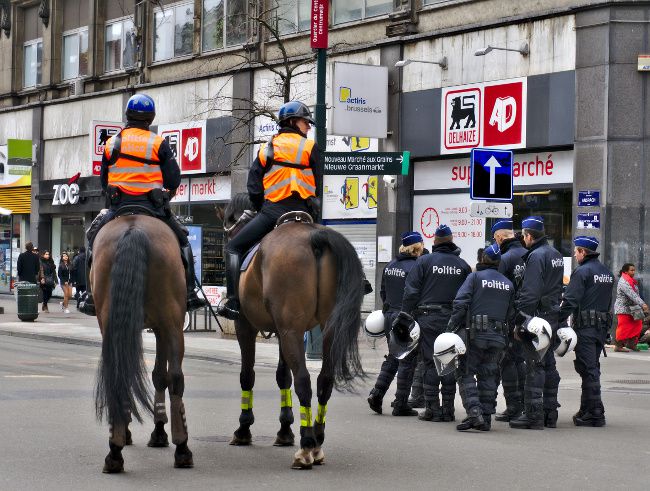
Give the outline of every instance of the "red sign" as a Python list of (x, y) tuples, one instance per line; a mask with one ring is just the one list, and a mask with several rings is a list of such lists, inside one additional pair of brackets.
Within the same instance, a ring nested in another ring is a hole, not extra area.
[(522, 143), (523, 134), (522, 129), (524, 115), (523, 98), (523, 85), (521, 81), (497, 85), (485, 85), (484, 90), (484, 137), (483, 144), (488, 147), (499, 146), (516, 146)]
[(311, 5), (311, 48), (328, 48), (328, 17), (329, 0), (312, 0)]
[(181, 138), (183, 149), (180, 162), (181, 172), (194, 171), (201, 170), (202, 161), (201, 163), (202, 149), (201, 150), (202, 141), (202, 128), (200, 127), (182, 129), (182, 138)]
[(444, 100), (444, 109), (445, 139), (443, 143), (445, 149), (449, 150), (454, 149), (470, 149), (479, 146), (481, 139), (481, 92), (480, 88), (469, 88), (465, 89), (448, 91), (445, 95)]
[(206, 172), (206, 139), (207, 135), (206, 120), (194, 121), (177, 123), (163, 124), (158, 126), (158, 132), (168, 143), (176, 160), (179, 164), (180, 168), (182, 174), (197, 174)]

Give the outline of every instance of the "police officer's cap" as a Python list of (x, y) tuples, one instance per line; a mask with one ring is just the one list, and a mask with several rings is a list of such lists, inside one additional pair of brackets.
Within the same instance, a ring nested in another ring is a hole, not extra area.
[(540, 231), (544, 231), (544, 219), (540, 216), (531, 216), (522, 220), (522, 229), (525, 228)]
[(492, 226), (491, 231), (493, 235), (496, 231), (505, 229), (508, 230), (513, 230), (513, 221), (510, 219), (502, 219), (498, 221)]
[(581, 247), (592, 251), (596, 251), (599, 245), (599, 241), (595, 237), (591, 236), (576, 236), (573, 242), (576, 247)]
[(411, 245), (417, 243), (423, 242), (423, 239), (420, 233), (416, 231), (412, 231), (410, 232), (406, 232), (402, 234), (401, 238), (403, 247), (406, 247)]
[(452, 231), (448, 225), (442, 224), (437, 228), (435, 232), (435, 236), (441, 238), (447, 237), (452, 235)]
[(484, 249), (483, 254), (493, 261), (497, 261), (501, 259), (501, 254), (499, 246), (495, 243), (494, 243)]

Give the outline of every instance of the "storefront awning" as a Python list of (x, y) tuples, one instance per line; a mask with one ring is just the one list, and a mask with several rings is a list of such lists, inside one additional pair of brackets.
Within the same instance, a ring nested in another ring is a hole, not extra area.
[(0, 188), (0, 208), (4, 208), (15, 214), (30, 214), (31, 210), (31, 186)]

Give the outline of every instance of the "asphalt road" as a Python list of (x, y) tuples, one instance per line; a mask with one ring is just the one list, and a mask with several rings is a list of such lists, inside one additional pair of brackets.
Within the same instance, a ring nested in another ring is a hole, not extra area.
[[(275, 448), (271, 445), (278, 427), (279, 393), (275, 385), (274, 369), (258, 368), (255, 395), (256, 424), (252, 427), (255, 444), (249, 447), (230, 447), (227, 443), (237, 424), (239, 401), (238, 366), (230, 364), (190, 359), (185, 361), (186, 387), (185, 402), (195, 469), (188, 470), (173, 469), (173, 447), (153, 450), (145, 446), (153, 423), (132, 426), (135, 445), (124, 450), (126, 474), (106, 476), (100, 472), (107, 449), (108, 428), (95, 422), (91, 395), (99, 348), (0, 335), (0, 423), (1, 427), (0, 490), (39, 489), (192, 489), (407, 489), (648, 489), (650, 398), (649, 356), (642, 354), (611, 357), (603, 361), (607, 428), (575, 428), (569, 420), (579, 403), (579, 384), (570, 360), (561, 360), (560, 371), (564, 378), (560, 390), (561, 411), (558, 429), (539, 431), (510, 430), (506, 424), (496, 423), (490, 433), (458, 433), (450, 423), (432, 423), (371, 413), (365, 401), (369, 386), (362, 386), (357, 394), (334, 394), (329, 406), (325, 448), (327, 464), (309, 471), (296, 471), (289, 468), (295, 448)], [(457, 398), (457, 415), (463, 411)], [(147, 356), (149, 367), (154, 360)]]

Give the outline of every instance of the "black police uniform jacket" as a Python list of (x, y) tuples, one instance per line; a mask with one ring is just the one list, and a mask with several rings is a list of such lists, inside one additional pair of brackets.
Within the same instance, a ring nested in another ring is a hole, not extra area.
[(416, 263), (417, 257), (403, 254), (399, 254), (396, 258), (391, 261), (384, 269), (381, 280), (380, 295), (383, 305), (384, 312), (401, 310), (406, 280), (409, 273)]
[(512, 238), (504, 241), (500, 246), (501, 258), (498, 268), (498, 272), (502, 274), (513, 283), (516, 291), (520, 287), (525, 269), (524, 257), (528, 251), (521, 243), (518, 238)]
[(448, 305), (451, 314), (451, 305), (458, 290), (471, 272), (471, 267), (464, 260), (459, 257), (461, 251), (454, 243), (444, 243), (433, 247), (431, 253), (418, 258), (413, 268), (407, 277), (402, 303), (402, 310), (411, 314), (419, 305)]
[(587, 256), (572, 274), (561, 304), (559, 319), (562, 324), (573, 313), (574, 326), (579, 320), (579, 315), (581, 311), (611, 312), (612, 295), (615, 282), (613, 274), (598, 259), (599, 254), (595, 253)]
[(554, 330), (557, 329), (557, 318), (559, 311), (562, 292), (564, 269), (564, 261), (562, 255), (549, 244), (545, 236), (535, 242), (524, 257), (525, 263), (525, 271), (521, 286), (519, 290), (515, 304), (517, 310), (527, 315), (541, 317), (549, 321)]
[(453, 311), (450, 322), (455, 326), (466, 327), (466, 317), (469, 312), (469, 318), (480, 315), (487, 315), (489, 320), (504, 323), (508, 323), (514, 315), (514, 307), (515, 289), (513, 283), (502, 274), (497, 271), (497, 267), (478, 264), (477, 271), (470, 274), (459, 289), (453, 303)]

